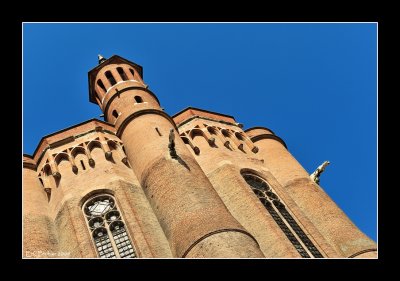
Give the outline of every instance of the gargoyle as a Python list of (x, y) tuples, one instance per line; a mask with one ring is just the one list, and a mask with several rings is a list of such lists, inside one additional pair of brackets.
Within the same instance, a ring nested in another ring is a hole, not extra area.
[(310, 175), (310, 178), (317, 184), (319, 184), (320, 180), (320, 176), (325, 169), (330, 163), (329, 161), (325, 161)]

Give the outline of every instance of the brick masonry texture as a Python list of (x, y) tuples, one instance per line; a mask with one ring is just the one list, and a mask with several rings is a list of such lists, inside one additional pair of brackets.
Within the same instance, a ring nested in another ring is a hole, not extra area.
[[(357, 228), (324, 191), (310, 179), (308, 174), (287, 149), (285, 143), (269, 129), (260, 126), (245, 130), (232, 116), (196, 108), (188, 108), (171, 117), (165, 113), (155, 94), (150, 91), (142, 79), (143, 67), (118, 56), (112, 56), (89, 72), (90, 101), (99, 105), (104, 113), (106, 122), (93, 119), (43, 137), (32, 156), (23, 155), (23, 258), (99, 258), (98, 250), (83, 209), (84, 204), (96, 195), (106, 194), (114, 199), (128, 236), (138, 258), (302, 258), (300, 247), (310, 256), (314, 256), (309, 243), (325, 258), (377, 258), (377, 245)], [(287, 213), (309, 239), (307, 243), (277, 208), (275, 218), (265, 207), (242, 175), (249, 174), (263, 181), (285, 206)], [(174, 129), (174, 146), (170, 144), (170, 129)], [(114, 251), (118, 253), (115, 240), (111, 239)]]

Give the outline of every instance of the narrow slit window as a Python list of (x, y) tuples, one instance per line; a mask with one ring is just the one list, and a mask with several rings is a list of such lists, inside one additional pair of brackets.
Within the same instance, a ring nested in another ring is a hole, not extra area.
[(97, 79), (97, 84), (104, 92), (108, 92), (107, 91), (102, 81), (100, 79), (98, 81)]
[(134, 76), (134, 70), (131, 68), (129, 68), (130, 73)]
[(111, 85), (115, 85), (116, 84), (116, 80), (115, 79), (110, 71), (106, 71), (105, 74)]
[(124, 81), (128, 80), (128, 79), (124, 71), (121, 67), (117, 67), (117, 70), (123, 81), (124, 79)]
[(118, 118), (119, 115), (117, 111), (115, 110), (113, 110), (112, 115), (116, 118)]
[(83, 160), (80, 160), (81, 165), (83, 170), (86, 170), (86, 168), (84, 164)]

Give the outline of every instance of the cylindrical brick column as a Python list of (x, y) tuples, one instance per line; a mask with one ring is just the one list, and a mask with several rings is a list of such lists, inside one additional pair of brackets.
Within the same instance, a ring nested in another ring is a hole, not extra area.
[(264, 160), (265, 165), (277, 180), (286, 190), (288, 194), (295, 202), (320, 232), (331, 244), (340, 253), (345, 257), (349, 257), (359, 252), (363, 251), (376, 249), (376, 243), (369, 238), (357, 228), (345, 214), (323, 190), (323, 189), (311, 180), (307, 172), (290, 153), (281, 139), (273, 134), (270, 130), (259, 127), (245, 131), (259, 149), (259, 154)]
[(43, 187), (37, 177), (35, 164), (32, 159), (24, 156), (23, 167), (23, 223), (23, 256), (29, 258), (44, 258), (57, 257), (57, 238), (55, 234), (53, 221), (50, 218), (48, 212), (48, 199)]
[[(123, 141), (130, 162), (134, 171), (138, 177), (168, 239), (174, 255), (178, 257), (263, 257), (258, 245), (254, 239), (231, 215), (214, 189), (206, 176), (177, 133), (175, 131), (175, 140), (178, 159), (172, 159), (169, 153), (168, 144), (169, 130), (174, 127), (173, 121), (165, 114), (155, 112), (144, 114), (130, 120), (122, 132), (120, 137)], [(155, 126), (161, 132), (162, 136), (157, 133)]]

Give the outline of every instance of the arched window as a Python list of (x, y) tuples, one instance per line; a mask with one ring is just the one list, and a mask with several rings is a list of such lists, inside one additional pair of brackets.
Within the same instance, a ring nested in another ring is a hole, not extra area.
[(131, 68), (129, 68), (129, 70), (134, 77), (134, 70)]
[(123, 81), (124, 79), (124, 81), (128, 80), (128, 79), (124, 71), (121, 67), (117, 67), (117, 70)]
[[(289, 212), (287, 210), (285, 206), (265, 181), (259, 177), (252, 174), (247, 173), (242, 175), (246, 182), (252, 189), (272, 217), (301, 256), (305, 258), (310, 258), (309, 253), (304, 249), (306, 248), (315, 258), (323, 258), (322, 255), (300, 227)], [(297, 239), (294, 233), (299, 237), (302, 243)]]
[(138, 103), (142, 103), (143, 101), (143, 99), (139, 96), (135, 96), (134, 98), (137, 104)]
[(117, 111), (115, 110), (113, 110), (112, 115), (116, 118), (118, 118), (119, 115)]
[(106, 71), (105, 74), (105, 75), (109, 81), (111, 85), (115, 85), (116, 84), (116, 80), (115, 79), (110, 71)]
[(86, 220), (97, 250), (99, 257), (104, 258), (136, 258), (136, 253), (126, 230), (123, 220), (113, 197), (109, 195), (101, 194), (103, 195), (97, 195), (87, 200), (83, 206), (83, 210)]
[(97, 81), (97, 85), (105, 92), (107, 92), (105, 87), (102, 81), (100, 79), (98, 80)]

